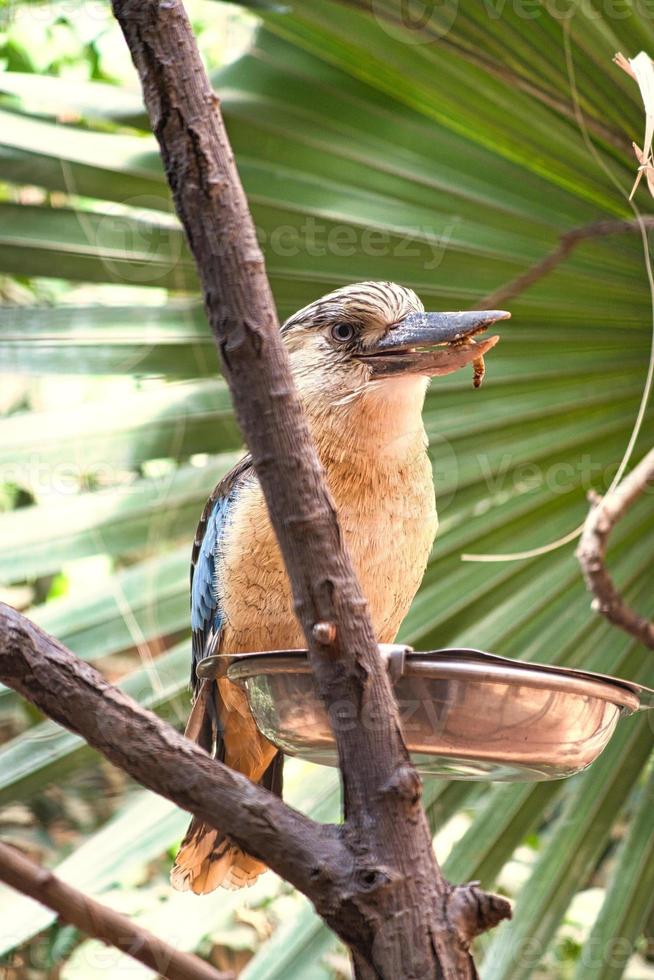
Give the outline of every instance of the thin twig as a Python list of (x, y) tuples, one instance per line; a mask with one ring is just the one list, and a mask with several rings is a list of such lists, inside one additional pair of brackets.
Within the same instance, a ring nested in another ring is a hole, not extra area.
[(650, 485), (654, 485), (654, 448), (639, 463), (622, 481), (615, 489), (601, 498), (596, 498), (586, 520), (580, 543), (576, 553), (589, 589), (595, 596), (592, 608), (601, 613), (612, 623), (633, 636), (649, 648), (654, 650), (654, 623), (634, 611), (621, 596), (606, 568), (605, 560), (608, 537), (614, 526), (646, 489)]
[(13, 888), (53, 910), (62, 920), (75, 926), (85, 933), (119, 949), (125, 954), (149, 967), (168, 980), (233, 980), (233, 974), (220, 972), (196, 956), (178, 951), (145, 929), (135, 924), (118, 912), (85, 895), (42, 867), (27, 858), (14, 848), (0, 842), (0, 879)]
[(562, 235), (557, 244), (545, 257), (539, 260), (518, 277), (503, 285), (479, 301), (475, 301), (475, 309), (496, 309), (517, 296), (551, 272), (573, 252), (575, 248), (587, 240), (617, 234), (640, 232), (642, 223), (647, 229), (654, 228), (654, 217), (643, 217), (639, 220), (629, 220), (611, 219), (594, 222), (587, 225), (572, 229)]

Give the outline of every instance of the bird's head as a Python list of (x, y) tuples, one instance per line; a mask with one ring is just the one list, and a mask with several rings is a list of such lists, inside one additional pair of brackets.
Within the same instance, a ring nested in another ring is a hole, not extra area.
[(349, 404), (370, 394), (393, 401), (404, 394), (415, 399), (416, 393), (423, 395), (430, 378), (456, 371), (481, 358), (497, 341), (497, 337), (486, 338), (477, 343), (471, 339), (496, 321), (511, 316), (505, 311), (428, 313), (414, 290), (389, 282), (363, 282), (339, 288), (298, 311), (283, 324), (282, 331), (291, 360), (295, 379), (306, 406), (327, 400), (333, 405)]

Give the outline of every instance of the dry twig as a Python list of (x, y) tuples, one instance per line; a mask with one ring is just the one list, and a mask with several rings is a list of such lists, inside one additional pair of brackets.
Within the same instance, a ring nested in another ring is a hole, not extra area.
[(52, 909), (62, 920), (75, 926), (88, 935), (99, 939), (149, 967), (168, 980), (233, 980), (233, 974), (220, 972), (196, 956), (178, 951), (148, 931), (133, 923), (121, 914), (85, 895), (24, 856), (17, 850), (0, 841), (0, 879), (15, 889)]
[(606, 219), (570, 230), (562, 235), (553, 250), (514, 279), (498, 288), (474, 304), (476, 309), (495, 309), (501, 307), (551, 272), (573, 252), (582, 242), (610, 235), (640, 232), (641, 224), (647, 229), (654, 229), (654, 217), (644, 216), (637, 220)]
[(632, 610), (620, 594), (606, 568), (605, 562), (607, 542), (611, 530), (649, 485), (654, 485), (654, 448), (640, 462), (621, 482), (614, 490), (602, 498), (591, 498), (593, 504), (586, 520), (579, 545), (576, 553), (589, 589), (594, 594), (593, 609), (601, 613), (612, 623), (633, 636), (649, 648), (654, 650), (654, 623)]

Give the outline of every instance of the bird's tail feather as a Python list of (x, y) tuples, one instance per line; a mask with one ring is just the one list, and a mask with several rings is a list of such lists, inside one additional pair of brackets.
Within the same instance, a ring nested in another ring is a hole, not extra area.
[(171, 874), (171, 882), (174, 888), (181, 891), (190, 890), (197, 894), (205, 894), (220, 886), (230, 889), (235, 889), (254, 884), (260, 874), (267, 870), (265, 865), (245, 852), (218, 831), (199, 820), (193, 819), (177, 855)]
[[(171, 873), (171, 884), (177, 890), (184, 891), (191, 890), (197, 894), (209, 893), (221, 885), (230, 889), (234, 889), (252, 885), (263, 872), (267, 870), (266, 865), (246, 852), (218, 830), (193, 817), (178, 852)], [(213, 682), (205, 682), (196, 700), (185, 733), (222, 761), (224, 750), (220, 730), (216, 730), (215, 719)], [(283, 755), (277, 752), (261, 779), (261, 784), (278, 795), (282, 795)]]

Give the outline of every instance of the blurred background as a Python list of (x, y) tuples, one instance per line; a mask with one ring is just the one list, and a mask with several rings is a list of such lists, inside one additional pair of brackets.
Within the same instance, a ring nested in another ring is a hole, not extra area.
[[(49, 4), (13, 1), (0, 7), (0, 595), (144, 703), (182, 728), (189, 706), (188, 565), (195, 525), (207, 494), (240, 454), (241, 442), (197, 292), (196, 274), (176, 219), (126, 48), (106, 3), (78, 0)], [(504, 0), (424, 2), (310, 0), (240, 6), (193, 0), (187, 6), (222, 105), (267, 262), (281, 318), (345, 281), (376, 278), (411, 285), (431, 309), (471, 308), (547, 255), (563, 233), (598, 220), (634, 217), (627, 198), (637, 168), (630, 141), (641, 142), (645, 119), (637, 85), (610, 62), (614, 52), (654, 51), (654, 21), (645, 2)], [(650, 359), (652, 304), (640, 234), (628, 233), (586, 240), (550, 273), (505, 303), (514, 313), (488, 363), (485, 385), (473, 392), (470, 375), (455, 374), (433, 383), (425, 411), (442, 523), (424, 584), (400, 635), (418, 649), (468, 644), (511, 657), (600, 670), (654, 685), (653, 655), (592, 613), (571, 542), (520, 561), (462, 562), (461, 554), (503, 554), (545, 546), (574, 530), (586, 516), (588, 490), (605, 491), (619, 466), (636, 418)], [(484, 980), (654, 978), (654, 732), (646, 716), (623, 722), (606, 752), (589, 771), (566, 781), (518, 785), (428, 781), (424, 790), (439, 857), (452, 881), (476, 880), (515, 899), (515, 919), (486, 936), (478, 949)], [(202, 899), (170, 891), (167, 872), (188, 818), (141, 788), (6, 689), (0, 688), (0, 835), (77, 886), (127, 913), (173, 943), (253, 980), (324, 980), (350, 976), (347, 957), (306, 901), (269, 872), (247, 894), (219, 891)], [(0, 973), (9, 980), (114, 980), (151, 976), (148, 970), (57, 922), (49, 912), (5, 889), (0, 889)], [(651, 614), (654, 510), (646, 494), (610, 539), (609, 566), (628, 601)], [(320, 820), (339, 819), (337, 773), (290, 761), (286, 765), (287, 799)], [(651, 410), (635, 446), (634, 463), (654, 442)], [(652, 206), (643, 183), (634, 200), (646, 215)]]

